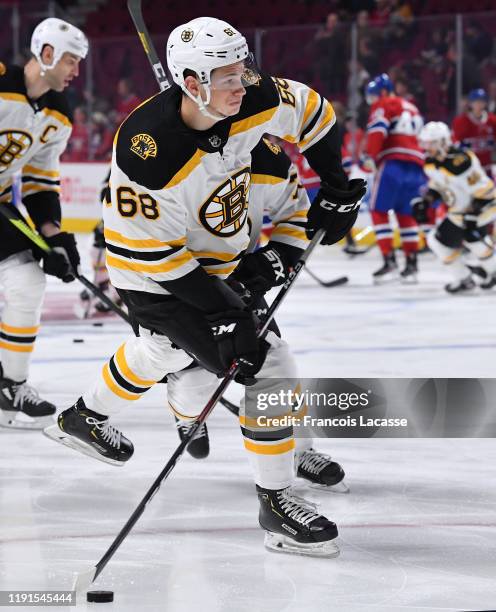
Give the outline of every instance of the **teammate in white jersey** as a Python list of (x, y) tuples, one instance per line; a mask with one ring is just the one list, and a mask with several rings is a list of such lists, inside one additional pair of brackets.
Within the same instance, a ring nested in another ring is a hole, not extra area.
[[(236, 268), (250, 241), (248, 218), (251, 176), (250, 153), (266, 131), (297, 143), (324, 183), (309, 211), (305, 233), (311, 237), (319, 227), (326, 230), (323, 244), (334, 244), (353, 226), (365, 188), (363, 180), (348, 181), (341, 165), (339, 139), (334, 112), (330, 104), (305, 85), (260, 74), (251, 62), (245, 38), (225, 21), (201, 17), (175, 29), (168, 39), (167, 62), (176, 85), (140, 105), (121, 126), (114, 142), (109, 200), (103, 205), (107, 259), (112, 284), (117, 287), (135, 323), (137, 335), (125, 341), (106, 365), (95, 385), (59, 417), (58, 425), (46, 431), (49, 436), (108, 462), (122, 464), (132, 456), (133, 444), (110, 423), (108, 417), (142, 396), (157, 381), (168, 375), (168, 396), (177, 411), (186, 416), (197, 416), (222, 375), (236, 358), (241, 360), (239, 381), (247, 385), (246, 401), (255, 401), (258, 393), (280, 390), (280, 379), (296, 379), (296, 367), (287, 345), (279, 336), (275, 322), (264, 340), (257, 339), (255, 316), (225, 281)], [(267, 431), (244, 431), (244, 443), (252, 463), (261, 506), (259, 520), (267, 532), (266, 545), (272, 549), (314, 555), (334, 555), (337, 527), (305, 502), (292, 495), (294, 442), (291, 428), (272, 427)], [(274, 239), (261, 257), (259, 269), (269, 286), (283, 284), (290, 266), (298, 259), (302, 248)]]
[(496, 189), (492, 180), (488, 177), (474, 153), (452, 146), (450, 131), (447, 125), (441, 122), (430, 122), (424, 126), (419, 135), (419, 143), (426, 152), (424, 171), (428, 178), (428, 190), (424, 196), (415, 200), (413, 204), (414, 213), (419, 223), (425, 222), (427, 209), (437, 201), (443, 201), (448, 207), (448, 214), (436, 229), (429, 234), (427, 242), (431, 249), (451, 272), (453, 280), (444, 287), (450, 293), (458, 293), (470, 291), (476, 287), (470, 268), (464, 260), (463, 251), (464, 246), (478, 261), (479, 267), (483, 270), (486, 280), (480, 286), (484, 289), (488, 289), (496, 285), (496, 257), (493, 244), (488, 235), (488, 228), (496, 217)]
[[(2, 237), (0, 248), (0, 283), (3, 287), (5, 303), (0, 330), (1, 367), (0, 378), (0, 426), (39, 428), (47, 425), (55, 411), (55, 406), (41, 399), (36, 391), (26, 383), (30, 359), (38, 330), (45, 287), (45, 273), (57, 276), (67, 282), (75, 279), (71, 271), (77, 268), (79, 257), (73, 235), (60, 230), (61, 214), (60, 201), (59, 158), (65, 148), (71, 132), (71, 115), (63, 91), (78, 74), (80, 60), (87, 55), (88, 43), (84, 33), (67, 22), (51, 17), (38, 24), (32, 35), (31, 50), (33, 56), (24, 67), (0, 65), (0, 206), (7, 207), (18, 217), (22, 218), (13, 203), (16, 177), (21, 176), (21, 198), (34, 224), (54, 251), (48, 255), (40, 250), (4, 216), (0, 214), (0, 229)], [(43, 256), (43, 271), (37, 262)]]

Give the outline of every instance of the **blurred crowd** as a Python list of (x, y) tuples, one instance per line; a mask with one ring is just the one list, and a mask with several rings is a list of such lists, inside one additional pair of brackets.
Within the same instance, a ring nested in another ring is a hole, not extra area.
[[(485, 86), (489, 95), (489, 110), (496, 108), (496, 47), (493, 43), (496, 26), (496, 18), (488, 19), (483, 26), (480, 20), (465, 15), (463, 23), (461, 64), (462, 90), (461, 106), (457, 107), (456, 77), (458, 57), (456, 25), (454, 16), (417, 20), (409, 0), (378, 0), (371, 2), (345, 2), (342, 9), (329, 13), (326, 20), (314, 37), (315, 57), (319, 58), (317, 76), (320, 90), (330, 98), (344, 102), (356, 96), (358, 111), (358, 123), (364, 127), (368, 112), (363, 97), (364, 86), (376, 74), (387, 71), (394, 83), (397, 94), (415, 103), (428, 119), (436, 117), (451, 120), (456, 113), (466, 111), (466, 94), (475, 88)], [(351, 26), (356, 23), (356, 54), (353, 58)]]

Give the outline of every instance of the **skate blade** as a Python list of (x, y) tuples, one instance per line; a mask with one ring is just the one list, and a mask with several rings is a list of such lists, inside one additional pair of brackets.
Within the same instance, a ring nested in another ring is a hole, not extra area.
[(416, 275), (415, 276), (411, 275), (413, 276), (404, 277), (400, 277), (400, 282), (405, 285), (409, 285), (418, 284), (418, 279)]
[(379, 285), (391, 283), (399, 280), (399, 275), (400, 274), (396, 273), (395, 274), (385, 275), (387, 276), (382, 276), (378, 278), (377, 277), (373, 277), (373, 284), (375, 285)]
[(350, 490), (344, 481), (340, 481), (340, 482), (333, 485), (324, 485), (316, 483), (312, 483), (308, 486), (312, 489), (332, 493), (345, 494), (349, 494)]
[(265, 548), (271, 552), (326, 558), (332, 558), (336, 557), (340, 554), (340, 550), (334, 540), (309, 544), (303, 544), (295, 541), (286, 536), (266, 531), (264, 543)]
[(101, 455), (91, 447), (73, 436), (71, 436), (62, 431), (57, 424), (44, 428), (43, 432), (45, 436), (67, 447), (105, 463), (116, 466), (121, 466), (125, 463), (105, 457)]
[(0, 410), (0, 426), (7, 428), (27, 430), (42, 430), (47, 427), (55, 424), (55, 420), (51, 415), (36, 418), (23, 414), (22, 415), (26, 420), (19, 419), (17, 412), (12, 411), (12, 413), (9, 411)]

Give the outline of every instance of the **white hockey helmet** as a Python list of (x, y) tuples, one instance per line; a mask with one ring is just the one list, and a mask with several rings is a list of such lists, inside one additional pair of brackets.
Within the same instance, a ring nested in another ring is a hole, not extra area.
[[(208, 17), (199, 17), (174, 29), (168, 39), (166, 51), (168, 68), (171, 73), (173, 81), (181, 87), (185, 94), (197, 103), (202, 113), (216, 119), (224, 119), (207, 111), (206, 107), (210, 101), (210, 91), (212, 84), (211, 78), (214, 69), (244, 61), (246, 62), (245, 72), (240, 83), (243, 87), (258, 81), (258, 74), (253, 65), (253, 61), (246, 40), (243, 35), (228, 23), (219, 19)], [(185, 86), (184, 70), (190, 70), (196, 73), (206, 92), (207, 99), (203, 101), (200, 96), (195, 97)]]
[[(81, 30), (67, 22), (57, 18), (47, 18), (38, 24), (35, 28), (32, 35), (30, 49), (40, 65), (43, 73), (44, 71), (54, 68), (65, 52), (71, 53), (83, 59), (86, 57), (88, 50), (88, 39)], [(47, 44), (53, 47), (54, 51), (53, 61), (51, 65), (44, 64), (41, 56), (43, 48)]]
[(421, 130), (419, 134), (418, 139), (420, 146), (425, 149), (429, 148), (431, 146), (436, 146), (440, 152), (446, 152), (452, 143), (451, 134), (449, 127), (446, 123), (438, 121), (430, 121)]

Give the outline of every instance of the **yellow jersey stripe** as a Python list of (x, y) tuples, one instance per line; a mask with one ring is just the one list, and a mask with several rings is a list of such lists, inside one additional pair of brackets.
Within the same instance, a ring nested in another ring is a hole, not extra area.
[(251, 182), (255, 184), (278, 184), (284, 182), (286, 179), (269, 175), (259, 174), (251, 174)]
[(167, 189), (176, 186), (185, 179), (186, 179), (200, 163), (203, 156), (207, 153), (198, 149), (190, 159), (172, 178), (162, 189)]
[(2, 322), (0, 325), (0, 329), (4, 330), (5, 332), (17, 335), (21, 335), (23, 334), (28, 335), (32, 335), (36, 334), (39, 330), (40, 326), (26, 327), (22, 327), (12, 326)]
[(25, 95), (16, 93), (4, 92), (0, 92), (0, 99), (2, 99), (19, 102), (28, 103), (28, 101)]
[(290, 451), (295, 448), (295, 444), (294, 437), (284, 442), (277, 444), (269, 445), (256, 443), (250, 440), (244, 438), (244, 445), (247, 450), (253, 452), (257, 454), (268, 455), (277, 455), (285, 453)]
[(23, 353), (32, 352), (34, 348), (34, 344), (26, 345), (22, 345), (12, 344), (8, 342), (4, 341), (0, 341), (0, 348), (6, 350), (16, 352), (21, 352)]
[(121, 243), (123, 245), (135, 248), (156, 248), (167, 247), (184, 246), (186, 243), (186, 238), (185, 236), (173, 241), (165, 242), (154, 238), (144, 239), (137, 239), (129, 238), (118, 232), (107, 228), (104, 228), (104, 237), (111, 242)]
[(47, 186), (41, 187), (39, 184), (29, 181), (22, 186), (22, 193), (25, 194), (29, 192), (37, 193), (38, 192), (53, 191), (60, 194), (60, 186), (55, 185), (51, 186)]
[(70, 128), (72, 127), (72, 124), (70, 120), (64, 115), (58, 111), (51, 109), (44, 108), (42, 111), (45, 115), (53, 117), (63, 124), (64, 125)]
[(326, 109), (323, 117), (318, 124), (312, 131), (310, 135), (302, 141), (298, 143), (298, 147), (302, 148), (310, 142), (328, 125), (335, 119), (335, 115), (334, 110), (331, 104), (327, 103)]
[(205, 266), (203, 267), (206, 272), (210, 275), (214, 275), (229, 274), (237, 267), (239, 262), (236, 262), (236, 263), (226, 267), (222, 268), (217, 268), (210, 266)]
[(303, 119), (301, 124), (300, 133), (306, 128), (307, 122), (309, 118), (314, 112), (319, 102), (320, 98), (319, 94), (315, 90), (310, 90), (307, 102), (304, 113)]
[(121, 260), (111, 255), (107, 251), (106, 261), (108, 265), (117, 269), (134, 271), (135, 272), (143, 272), (149, 274), (155, 274), (168, 272), (181, 266), (193, 259), (193, 258), (190, 252), (186, 252), (176, 257), (172, 257), (166, 262), (159, 264), (149, 264), (139, 263), (129, 260)]
[(147, 387), (154, 385), (156, 381), (142, 379), (131, 370), (126, 360), (125, 355), (125, 344), (122, 344), (117, 351), (115, 355), (115, 359), (121, 373), (131, 382), (137, 385)]
[(59, 178), (60, 174), (58, 171), (51, 171), (45, 170), (29, 165), (25, 165), (22, 170), (24, 174), (25, 173), (41, 176), (42, 177)]
[(229, 137), (241, 133), (271, 120), (271, 119), (279, 107), (277, 106), (261, 112), (242, 120), (235, 122), (231, 125)]
[(293, 237), (298, 239), (307, 241), (308, 239), (306, 233), (303, 229), (290, 228), (286, 227), (276, 226), (272, 233), (273, 236), (278, 235), (285, 235)]
[(109, 389), (115, 394), (123, 399), (134, 401), (140, 399), (141, 395), (139, 394), (133, 394), (125, 391), (116, 384), (111, 376), (111, 375), (108, 363), (106, 363), (102, 370), (102, 375), (105, 382)]

